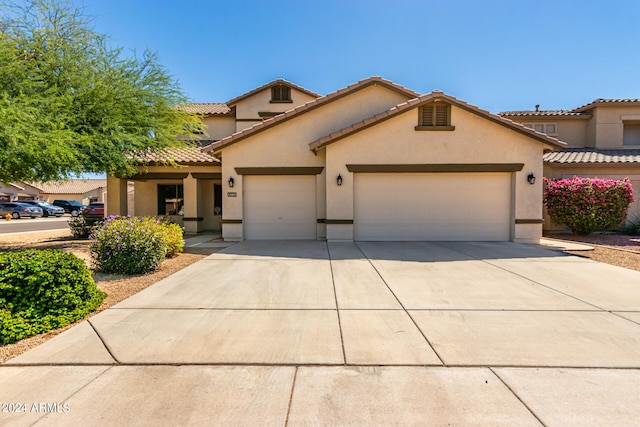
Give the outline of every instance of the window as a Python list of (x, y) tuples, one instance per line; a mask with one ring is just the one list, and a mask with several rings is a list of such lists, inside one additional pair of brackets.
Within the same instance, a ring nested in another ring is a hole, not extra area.
[(623, 138), (623, 145), (626, 146), (631, 145), (635, 146), (640, 145), (640, 123), (624, 123)]
[(292, 102), (291, 97), (291, 92), (289, 86), (280, 85), (271, 87), (271, 103), (286, 102)]
[(451, 124), (451, 111), (450, 104), (443, 102), (432, 102), (419, 108), (419, 116), (418, 121), (419, 123), (415, 130), (454, 130), (454, 128)]
[(181, 215), (183, 214), (182, 210), (184, 202), (183, 185), (179, 184), (170, 184), (172, 185), (159, 184), (157, 188), (158, 194), (158, 215)]
[(557, 135), (557, 123), (523, 123), (523, 126), (533, 129), (538, 132), (547, 134), (548, 135)]

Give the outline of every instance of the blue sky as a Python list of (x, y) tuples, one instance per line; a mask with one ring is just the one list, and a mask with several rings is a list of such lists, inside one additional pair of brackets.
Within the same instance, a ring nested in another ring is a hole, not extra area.
[(316, 1), (150, 0), (77, 0), (94, 19), (95, 29), (110, 36), (111, 43), (130, 52), (148, 49), (158, 52), (160, 59), (193, 102), (224, 102), (280, 76), (323, 95), (373, 75), (379, 75), (421, 93), (437, 89), (493, 112), (533, 108), (536, 103), (544, 109), (574, 108), (598, 98), (640, 98), (640, 3), (636, 0), (526, 1), (522, 0), (494, 1), (451, 0), (447, 1), (369, 0)]

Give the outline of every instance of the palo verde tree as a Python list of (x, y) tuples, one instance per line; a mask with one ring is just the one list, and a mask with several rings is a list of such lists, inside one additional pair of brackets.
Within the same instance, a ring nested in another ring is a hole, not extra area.
[(0, 135), (0, 182), (56, 180), (87, 172), (103, 172), (123, 176), (135, 172), (135, 154), (143, 152), (188, 144), (189, 137), (184, 138), (185, 129), (199, 128), (200, 118), (175, 107), (187, 101), (177, 82), (160, 63), (157, 54), (147, 51), (140, 56), (134, 54), (127, 56), (122, 49), (109, 47), (105, 36), (94, 31), (89, 18), (69, 0), (25, 0), (14, 3), (10, 0), (0, 0)]

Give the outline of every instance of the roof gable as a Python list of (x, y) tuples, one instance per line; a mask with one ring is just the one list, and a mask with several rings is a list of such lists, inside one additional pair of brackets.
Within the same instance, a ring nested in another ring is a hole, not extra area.
[(309, 146), (312, 151), (316, 152), (333, 143), (348, 136), (378, 124), (413, 109), (418, 108), (430, 102), (439, 100), (445, 102), (472, 113), (517, 132), (525, 135), (556, 148), (564, 148), (566, 144), (556, 139), (507, 119), (491, 113), (476, 106), (457, 99), (440, 91), (435, 90), (430, 93), (415, 98), (381, 113), (333, 133), (310, 143)]
[(317, 98), (300, 106), (264, 121), (207, 146), (203, 147), (204, 152), (216, 151), (224, 147), (235, 143), (284, 122), (349, 95), (355, 92), (373, 85), (380, 85), (403, 95), (408, 99), (418, 97), (418, 93), (378, 76), (373, 76), (322, 97)]
[(583, 112), (592, 109), (596, 107), (607, 106), (640, 106), (640, 99), (630, 99), (632, 98), (624, 99), (612, 99), (598, 98), (593, 101), (589, 103), (570, 111), (575, 112)]
[(275, 86), (283, 85), (291, 88), (301, 92), (310, 96), (316, 98), (320, 97), (321, 95), (281, 78), (279, 78), (263, 85), (257, 88), (245, 93), (226, 102), (226, 106), (232, 107), (239, 102), (256, 94), (263, 91)]

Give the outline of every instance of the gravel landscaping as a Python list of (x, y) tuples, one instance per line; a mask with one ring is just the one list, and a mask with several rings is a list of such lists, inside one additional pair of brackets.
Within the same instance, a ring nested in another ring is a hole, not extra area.
[(589, 258), (596, 261), (640, 271), (640, 236), (625, 235), (610, 233), (595, 233), (585, 236), (566, 233), (550, 233), (544, 235), (547, 237), (557, 239), (573, 241), (588, 244), (594, 246), (594, 251), (566, 251), (575, 255)]

